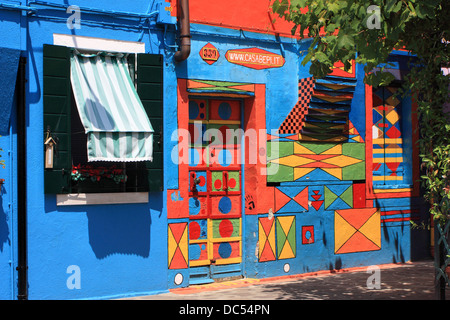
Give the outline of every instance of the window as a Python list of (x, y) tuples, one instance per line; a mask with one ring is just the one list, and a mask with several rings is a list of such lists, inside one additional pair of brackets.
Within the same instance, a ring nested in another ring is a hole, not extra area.
[[(88, 136), (83, 133), (85, 129), (76, 106), (70, 78), (70, 68), (71, 48), (62, 46), (44, 45), (44, 136), (51, 136), (56, 142), (54, 155), (53, 168), (45, 168), (45, 194), (63, 194), (83, 192), (122, 192), (145, 191), (163, 191), (163, 185), (162, 118), (163, 96), (162, 92), (163, 60), (161, 55), (139, 54), (129, 56), (129, 66), (136, 66), (136, 70), (131, 70), (135, 76), (137, 92), (145, 112), (153, 128), (153, 161), (127, 162), (106, 161), (102, 162), (88, 162), (86, 146)], [(93, 174), (86, 179), (81, 174)]]
[(373, 157), (373, 184), (375, 188), (387, 188), (402, 185), (409, 188), (413, 183), (412, 178), (412, 134), (411, 111), (411, 98), (403, 98), (398, 93), (401, 84), (393, 84), (387, 87), (373, 88), (373, 104), (372, 111), (373, 123), (372, 127)]

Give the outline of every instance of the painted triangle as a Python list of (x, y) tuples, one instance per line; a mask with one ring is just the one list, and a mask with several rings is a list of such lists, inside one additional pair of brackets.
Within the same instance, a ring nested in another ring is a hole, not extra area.
[(254, 92), (255, 90), (255, 86), (252, 84), (243, 84), (245, 85), (232, 86), (228, 87), (230, 88), (243, 91)]
[(278, 220), (283, 231), (286, 236), (287, 237), (292, 226), (295, 220), (295, 216), (286, 216), (284, 217), (279, 217)]
[(267, 141), (270, 141), (275, 139), (279, 139), (279, 136), (271, 135), (272, 134), (267, 134), (267, 139), (266, 137)]
[(174, 254), (170, 264), (169, 269), (180, 269), (187, 268), (187, 263), (180, 249), (181, 248), (177, 248)]
[(310, 204), (317, 210), (319, 210), (324, 201), (315, 201)]
[(187, 88), (192, 89), (204, 88), (208, 88), (215, 87), (214, 85), (209, 84), (197, 81), (192, 80), (188, 80), (187, 84)]
[(292, 248), (291, 247), (288, 241), (285, 241), (285, 242), (281, 251), (278, 257), (278, 259), (283, 259), (294, 258), (295, 256), (295, 255)]
[(381, 248), (381, 237), (380, 216), (380, 212), (376, 211), (364, 224), (359, 230), (359, 231), (376, 245)]
[(274, 220), (272, 219), (260, 219), (259, 221), (266, 237), (268, 236), (273, 225)]
[(270, 245), (269, 241), (266, 241), (263, 248), (262, 252), (261, 252), (259, 261), (271, 261), (275, 260), (275, 254), (273, 250)]
[(285, 139), (294, 140), (292, 141), (297, 141), (298, 139), (298, 134), (293, 135), (284, 137)]
[(326, 186), (325, 185), (324, 191), (325, 205), (325, 209), (326, 209), (339, 197), (334, 193)]
[(380, 248), (361, 233), (358, 230), (353, 236), (348, 239), (348, 241), (343, 244), (336, 252), (338, 254), (355, 252), (359, 252), (379, 250)]
[(369, 218), (375, 213), (377, 209), (375, 208), (368, 208), (364, 209), (355, 209), (337, 210), (336, 213), (338, 214), (351, 225), (356, 229), (360, 229)]
[(353, 206), (353, 190), (352, 186), (349, 186), (340, 196), (340, 197), (345, 203), (351, 207)]
[(182, 237), (186, 227), (187, 223), (176, 223), (174, 224), (170, 224), (170, 227), (172, 231), (172, 233), (177, 244), (180, 242), (181, 238)]
[(400, 164), (399, 162), (386, 162), (386, 165), (391, 171), (396, 172)]
[[(318, 162), (309, 163), (302, 165), (301, 165), (297, 167), (306, 168), (342, 168), (336, 165), (323, 162), (317, 161)], [(334, 157), (336, 156), (331, 156)]]
[(335, 154), (328, 154), (312, 155), (302, 154), (301, 156), (305, 158), (312, 159), (312, 160), (321, 161), (327, 159), (332, 158), (336, 156)]
[(308, 187), (306, 187), (300, 192), (292, 199), (305, 209), (307, 210), (308, 208)]
[(291, 197), (288, 196), (277, 188), (275, 188), (275, 210), (276, 212), (280, 210), (283, 207), (290, 201), (291, 201)]

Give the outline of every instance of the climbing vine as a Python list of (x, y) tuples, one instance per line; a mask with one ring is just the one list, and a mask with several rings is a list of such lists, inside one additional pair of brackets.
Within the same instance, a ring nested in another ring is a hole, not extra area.
[(303, 65), (310, 63), (310, 72), (316, 79), (326, 76), (336, 62), (342, 61), (348, 71), (351, 59), (364, 66), (365, 76), (364, 82), (375, 87), (388, 85), (395, 77), (384, 69), (389, 68), (388, 57), (393, 50), (404, 50), (410, 53), (410, 72), (406, 78), (402, 92), (413, 96), (418, 106), (419, 129), (420, 137), (418, 142), (421, 161), (421, 182), (424, 192), (424, 196), (430, 205), (430, 212), (435, 219), (442, 221), (449, 221), (449, 215), (450, 122), (442, 107), (449, 98), (450, 79), (440, 69), (449, 65), (450, 37), (450, 0), (373, 0), (369, 1), (355, 0), (272, 0), (270, 9), (280, 17), (294, 24), (292, 33), (297, 34), (302, 38), (311, 38), (312, 42), (304, 56)]

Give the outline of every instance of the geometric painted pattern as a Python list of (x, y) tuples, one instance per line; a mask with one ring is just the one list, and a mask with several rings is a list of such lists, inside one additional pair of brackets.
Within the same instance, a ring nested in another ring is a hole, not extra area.
[(381, 228), (380, 211), (376, 208), (366, 208), (364, 209), (356, 209), (336, 210), (334, 219), (335, 233), (335, 254), (372, 251), (381, 249)]
[(183, 269), (188, 267), (188, 232), (187, 223), (173, 223), (168, 225), (168, 269)]
[(351, 142), (364, 143), (364, 141), (357, 130), (354, 126), (352, 122), (349, 120), (347, 124), (346, 131), (345, 129), (344, 134), (348, 136), (348, 142)]
[(349, 114), (354, 92), (356, 87), (355, 80), (345, 79), (338, 79), (328, 77), (315, 80), (315, 85), (308, 110), (300, 136), (300, 140), (305, 141), (345, 141), (348, 139), (347, 134), (348, 129)]
[(296, 231), (295, 216), (278, 216), (276, 219), (276, 228), (277, 250), (277, 259), (284, 259), (295, 258), (296, 254)]
[(373, 124), (372, 128), (373, 148), (373, 181), (376, 183), (381, 183), (385, 184), (396, 183), (403, 180), (403, 154), (402, 137), (400, 119), (401, 102), (396, 95), (398, 88), (394, 87), (383, 87), (373, 91)]
[(322, 186), (310, 186), (309, 189), (310, 190), (309, 195), (309, 203), (310, 203), (312, 208), (313, 208), (317, 211), (321, 208), (324, 202), (324, 187)]
[(325, 204), (325, 210), (348, 209), (353, 207), (353, 190), (352, 185), (330, 185), (324, 186)]
[(187, 91), (193, 93), (223, 93), (234, 94), (232, 93), (241, 94), (251, 94), (255, 92), (255, 84), (240, 83), (232, 82), (217, 81), (197, 80), (187, 80)]
[(288, 186), (284, 187), (275, 187), (275, 213), (286, 213), (303, 212), (308, 211), (308, 187), (295, 187)]
[[(267, 144), (273, 158), (268, 161), (269, 166), (273, 165), (278, 166), (276, 173), (272, 168), (268, 168), (273, 174), (267, 176), (268, 181), (276, 182), (326, 180), (365, 180), (365, 143), (324, 143), (320, 144), (308, 142), (276, 142), (268, 141)], [(278, 157), (274, 156), (277, 153)], [(277, 149), (277, 152), (273, 151)]]
[(302, 128), (305, 117), (308, 111), (308, 107), (310, 102), (313, 91), (314, 84), (314, 80), (311, 76), (310, 78), (301, 79), (299, 82), (298, 91), (298, 101), (279, 128), (278, 132), (281, 134), (291, 134), (300, 133)]
[(274, 224), (275, 219), (270, 219), (266, 217), (262, 217), (264, 218), (259, 218), (259, 247), (258, 256), (259, 262), (272, 261), (276, 260), (276, 255), (275, 226), (275, 222)]

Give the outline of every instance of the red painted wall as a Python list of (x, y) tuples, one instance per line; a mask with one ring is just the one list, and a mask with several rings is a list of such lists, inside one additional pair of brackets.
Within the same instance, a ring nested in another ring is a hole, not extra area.
[[(279, 34), (285, 36), (291, 36), (291, 29), (293, 25), (280, 18), (273, 14), (269, 14), (269, 8), (273, 0), (191, 0), (189, 4), (191, 23), (204, 24), (256, 32), (274, 34)], [(176, 16), (177, 0), (166, 0), (166, 2), (170, 2), (172, 7), (172, 15)], [(277, 20), (273, 23), (274, 17)]]

